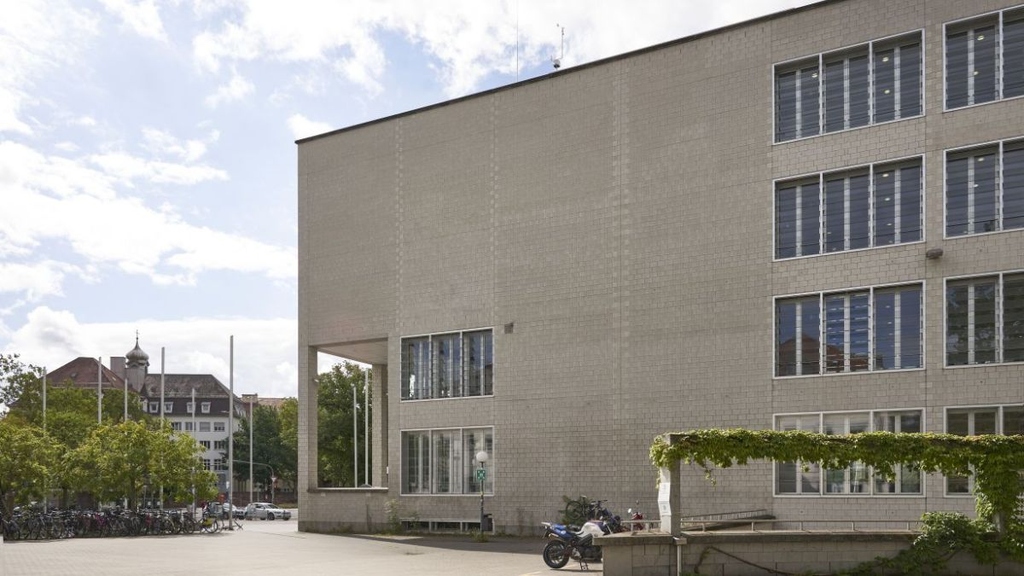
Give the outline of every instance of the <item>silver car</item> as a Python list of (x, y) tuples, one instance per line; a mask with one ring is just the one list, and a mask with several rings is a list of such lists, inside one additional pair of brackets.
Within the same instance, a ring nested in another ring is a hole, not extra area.
[(245, 511), (245, 518), (249, 519), (272, 520), (280, 519), (289, 520), (291, 517), (291, 511), (281, 508), (274, 504), (265, 502), (255, 502), (249, 504)]

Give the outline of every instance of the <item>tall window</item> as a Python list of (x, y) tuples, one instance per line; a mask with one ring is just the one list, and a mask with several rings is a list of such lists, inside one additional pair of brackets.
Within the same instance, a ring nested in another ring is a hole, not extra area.
[(1024, 8), (1015, 8), (969, 20), (946, 24), (945, 58), (946, 92), (946, 108), (951, 109), (1024, 95)]
[(1024, 228), (1024, 140), (1002, 142), (992, 146), (946, 152), (946, 235), (951, 237), (1012, 229)]
[[(820, 464), (805, 462), (780, 462), (775, 464), (775, 494), (780, 495), (918, 495), (922, 493), (921, 471), (912, 466), (896, 466), (892, 476), (877, 474), (869, 467), (857, 461), (845, 469), (821, 469)], [(878, 410), (846, 413), (815, 413), (776, 416), (774, 429), (782, 431), (800, 430), (831, 435), (845, 435), (877, 431), (912, 433), (922, 432), (922, 410)]]
[(821, 54), (797, 62), (775, 65), (775, 141), (780, 142), (921, 115), (922, 111), (921, 85), (922, 79), (921, 34), (915, 33), (895, 38), (872, 42), (836, 52)]
[[(946, 433), (963, 436), (971, 436), (987, 434), (1020, 435), (1024, 433), (1024, 406), (1016, 405), (1012, 406), (1001, 406), (962, 408), (949, 408), (946, 413)], [(974, 476), (951, 476), (946, 478), (946, 492), (951, 495), (972, 493), (974, 489)]]
[(483, 487), (484, 493), (493, 493), (493, 479), (494, 461), (492, 428), (467, 428), (424, 431), (408, 431), (402, 433), (402, 492), (406, 494), (479, 494), (481, 489), (477, 474), (479, 464), (476, 459), (477, 452), (484, 451), (489, 455), (485, 465), (486, 472)]
[(492, 330), (485, 330), (450, 333), (402, 339), (402, 400), (411, 400), (493, 395), (493, 349)]
[(1014, 273), (946, 281), (946, 364), (950, 366), (1014, 362), (1024, 362), (1024, 273)]
[[(817, 463), (795, 462), (779, 462), (775, 464), (776, 472), (776, 494), (820, 494), (820, 467)], [(820, 414), (781, 416), (776, 418), (776, 430), (785, 431), (799, 430), (808, 432), (819, 433), (821, 429)]]
[(776, 183), (775, 200), (775, 238), (776, 258), (781, 259), (920, 241), (922, 237), (923, 184), (921, 159), (915, 159), (893, 163), (878, 164), (830, 173), (826, 173)]
[(871, 288), (855, 291), (776, 299), (776, 376), (789, 376), (920, 368), (922, 364), (922, 291), (920, 283), (891, 287)]

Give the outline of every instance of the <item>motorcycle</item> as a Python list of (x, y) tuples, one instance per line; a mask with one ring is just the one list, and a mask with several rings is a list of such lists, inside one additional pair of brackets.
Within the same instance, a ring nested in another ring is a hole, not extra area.
[(554, 569), (559, 569), (565, 567), (571, 558), (580, 562), (581, 569), (589, 569), (588, 562), (600, 562), (602, 557), (602, 548), (594, 544), (594, 537), (630, 530), (623, 526), (619, 517), (612, 515), (609, 511), (598, 504), (594, 518), (589, 519), (577, 530), (575, 526), (555, 523), (541, 522), (545, 529), (544, 537), (551, 540), (546, 544), (542, 554), (545, 564)]

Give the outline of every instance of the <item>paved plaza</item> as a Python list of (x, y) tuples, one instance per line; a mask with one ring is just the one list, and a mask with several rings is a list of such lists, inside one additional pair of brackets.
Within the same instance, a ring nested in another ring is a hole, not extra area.
[[(466, 536), (415, 536), (323, 535), (298, 532), (295, 520), (287, 521), (242, 521), (243, 529), (211, 535), (83, 539), (42, 542), (5, 542), (0, 545), (0, 576), (171, 575), (296, 574), (302, 576), (330, 575), (387, 576), (403, 575), (530, 576), (582, 573), (577, 563), (557, 572), (546, 568), (540, 554), (545, 542), (540, 538), (495, 537), (481, 544)], [(600, 564), (594, 564), (589, 573), (601, 573)]]

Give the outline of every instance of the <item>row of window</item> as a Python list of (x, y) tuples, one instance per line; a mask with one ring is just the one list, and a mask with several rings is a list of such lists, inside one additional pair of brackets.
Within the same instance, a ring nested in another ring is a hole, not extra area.
[[(780, 495), (919, 495), (923, 493), (922, 473), (913, 466), (897, 466), (893, 477), (876, 475), (870, 467), (857, 463), (843, 469), (822, 469), (818, 463), (796, 462), (775, 463), (775, 494)], [(903, 410), (899, 411), (871, 411), (840, 413), (819, 413), (780, 415), (775, 418), (775, 429), (781, 431), (800, 430), (831, 435), (844, 435), (875, 431), (914, 433), (924, 432), (922, 410)], [(965, 436), (988, 434), (1024, 434), (1024, 405), (949, 408), (946, 413), (946, 433)], [(973, 477), (946, 477), (946, 493), (950, 495), (969, 494), (973, 491)]]
[(822, 54), (776, 68), (775, 91), (776, 141), (780, 142), (916, 116), (922, 114), (922, 66), (921, 33), (915, 33), (879, 42), (872, 42), (837, 52)]
[[(458, 428), (437, 430), (402, 431), (402, 494), (468, 494), (493, 493), (493, 472), (495, 465), (493, 446), (493, 428)], [(482, 470), (477, 458), (481, 451), (487, 454)]]
[[(874, 164), (780, 181), (775, 184), (775, 258), (784, 259), (922, 241), (924, 183), (921, 157), (895, 162)], [(1018, 139), (977, 147), (947, 151), (945, 167), (945, 235), (952, 237), (1024, 228), (1024, 140)]]
[[(922, 284), (878, 287), (777, 298), (775, 304), (775, 336), (776, 376), (799, 376), (866, 371), (913, 369), (922, 368), (924, 338)], [(1024, 362), (1024, 273), (1016, 272), (948, 280), (945, 287), (945, 358), (947, 366)]]
[[(155, 414), (160, 414), (160, 403), (157, 401), (150, 401), (142, 400), (141, 407), (143, 412), (147, 412), (148, 406), (148, 413)], [(201, 413), (206, 414), (211, 413), (211, 402), (201, 402), (200, 407)], [(165, 401), (163, 405), (164, 407), (163, 413), (168, 414), (173, 413), (173, 409), (174, 403), (170, 401)], [(194, 411), (193, 402), (187, 402), (185, 413), (190, 414)]]
[[(922, 33), (916, 32), (871, 42), (775, 66), (775, 142), (781, 142), (923, 115), (923, 74)], [(1024, 8), (1016, 8), (945, 25), (945, 109), (952, 109), (1024, 95)]]
[(175, 421), (170, 423), (173, 431), (185, 431), (189, 432), (196, 431), (195, 428), (199, 432), (222, 432), (226, 430), (226, 423), (222, 421), (201, 421), (197, 422), (195, 427), (193, 427), (193, 422), (189, 421), (182, 422), (180, 421)]
[(228, 450), (227, 441), (226, 439), (224, 440), (217, 440), (212, 442), (208, 440), (202, 440), (198, 441), (199, 445), (208, 451), (212, 449), (215, 450)]
[(872, 165), (831, 173), (825, 173), (777, 183), (775, 193), (776, 258), (781, 259), (920, 241), (922, 237), (923, 182), (921, 158), (897, 163)]
[(204, 469), (208, 470), (217, 471), (225, 471), (229, 469), (224, 459), (203, 459)]
[(493, 395), (493, 342), (492, 329), (438, 334), (401, 339), (402, 381), (402, 400), (414, 400), (482, 396)]

